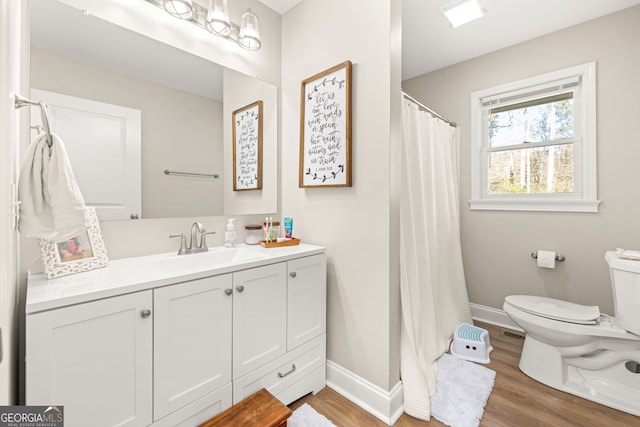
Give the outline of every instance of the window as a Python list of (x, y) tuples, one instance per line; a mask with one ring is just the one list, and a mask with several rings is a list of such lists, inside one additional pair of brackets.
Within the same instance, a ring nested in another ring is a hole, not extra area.
[(471, 93), (472, 195), (470, 209), (597, 212), (598, 206), (596, 184), (595, 63), (590, 63)]

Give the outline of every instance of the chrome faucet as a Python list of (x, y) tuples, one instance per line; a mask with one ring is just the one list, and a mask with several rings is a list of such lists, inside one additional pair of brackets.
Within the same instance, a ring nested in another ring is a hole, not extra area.
[[(208, 247), (206, 245), (205, 234), (205, 230), (203, 224), (199, 222), (193, 222), (191, 229), (191, 233), (190, 242), (188, 247), (188, 251), (192, 253), (208, 251)], [(200, 239), (198, 243), (198, 233), (200, 233)]]
[(170, 235), (169, 238), (174, 238), (179, 237), (181, 242), (180, 247), (177, 254), (179, 255), (203, 252), (205, 252), (209, 250), (206, 243), (206, 234), (215, 234), (215, 232), (206, 232), (202, 223), (198, 222), (194, 222), (191, 227), (190, 240), (189, 245), (187, 246), (185, 234)]

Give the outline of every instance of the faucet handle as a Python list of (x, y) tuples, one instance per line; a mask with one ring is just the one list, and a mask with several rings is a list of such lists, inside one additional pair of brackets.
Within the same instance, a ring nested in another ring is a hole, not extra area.
[(206, 235), (209, 234), (216, 234), (215, 231), (211, 231), (213, 232), (202, 232), (200, 241), (199, 248), (201, 248), (205, 250), (209, 250), (208, 249), (206, 242)]
[(186, 239), (185, 235), (182, 233), (181, 234), (171, 235), (168, 236), (171, 238), (180, 238), (180, 248), (178, 251), (178, 255), (181, 255), (186, 253), (187, 252)]

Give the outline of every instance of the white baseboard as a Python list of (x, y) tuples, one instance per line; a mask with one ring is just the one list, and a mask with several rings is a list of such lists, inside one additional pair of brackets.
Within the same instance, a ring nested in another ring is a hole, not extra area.
[(477, 304), (471, 303), (470, 304), (472, 319), (495, 325), (519, 331), (524, 332), (520, 327), (518, 327), (504, 310), (494, 308)]
[(403, 412), (403, 394), (402, 383), (399, 381), (389, 392), (381, 388), (337, 364), (327, 359), (327, 385), (334, 390), (390, 426), (392, 425), (399, 419)]

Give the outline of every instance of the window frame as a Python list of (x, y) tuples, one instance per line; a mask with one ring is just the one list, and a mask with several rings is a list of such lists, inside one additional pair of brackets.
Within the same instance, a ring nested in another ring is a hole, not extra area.
[[(600, 202), (597, 197), (596, 138), (596, 62), (591, 62), (474, 92), (470, 94), (471, 116), (471, 197), (469, 204), (471, 210), (512, 210), (535, 211), (586, 212), (597, 212)], [(574, 104), (574, 189), (572, 193), (488, 194), (488, 160), (489, 156), (488, 135), (488, 100), (507, 99), (516, 103), (536, 97), (543, 98), (560, 86), (565, 84), (570, 86), (573, 92)]]

